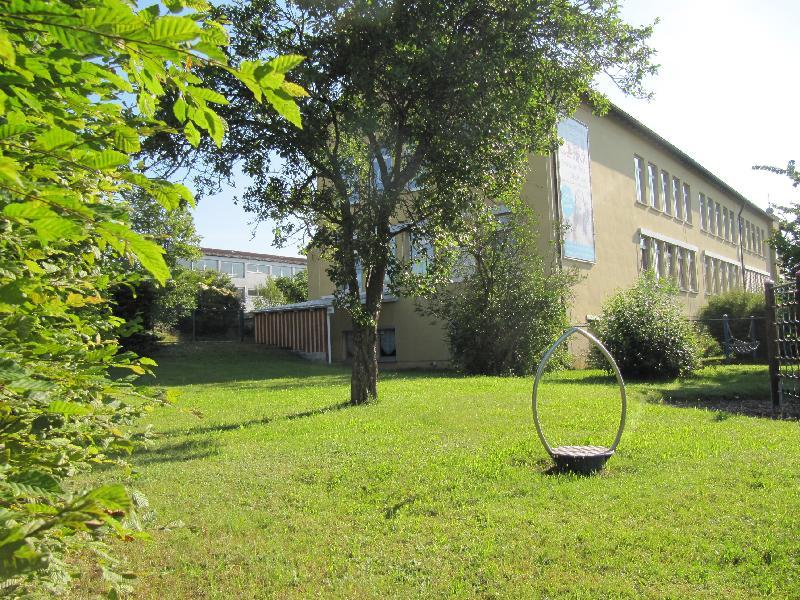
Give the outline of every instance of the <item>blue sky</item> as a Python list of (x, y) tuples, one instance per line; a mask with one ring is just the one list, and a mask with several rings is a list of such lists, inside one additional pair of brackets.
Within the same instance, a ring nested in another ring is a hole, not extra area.
[[(671, 0), (665, 3), (646, 0), (623, 1), (623, 13), (629, 22), (639, 24), (661, 19), (650, 42), (659, 51), (655, 61), (661, 65), (660, 72), (647, 83), (655, 95), (649, 102), (626, 97), (605, 82), (600, 86), (615, 103), (673, 143), (760, 206), (766, 208), (769, 202), (799, 201), (800, 191), (792, 189), (785, 178), (751, 169), (753, 164), (772, 164), (783, 167), (790, 158), (800, 159), (800, 116), (797, 109), (800, 98), (800, 82), (794, 69), (800, 53), (797, 25), (800, 21), (800, 3), (796, 0)], [(195, 212), (196, 225), (205, 246), (298, 256), (298, 240), (281, 248), (272, 247), (271, 223), (263, 223), (254, 228), (251, 216), (233, 203), (233, 198), (246, 187), (247, 180), (240, 176), (235, 186), (201, 202)]]

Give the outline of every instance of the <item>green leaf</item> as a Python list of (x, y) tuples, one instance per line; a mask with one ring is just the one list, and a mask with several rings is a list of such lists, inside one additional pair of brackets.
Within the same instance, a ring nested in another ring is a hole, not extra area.
[(307, 91), (301, 86), (294, 83), (288, 82), (284, 82), (281, 86), (281, 90), (285, 92), (290, 96), (295, 97), (308, 97), (309, 95)]
[(59, 147), (70, 145), (75, 141), (77, 136), (73, 132), (57, 127), (53, 127), (52, 129), (36, 137), (35, 146), (46, 151), (51, 151)]
[(37, 219), (47, 217), (57, 217), (58, 215), (43, 203), (38, 201), (29, 201), (27, 202), (18, 202), (9, 204), (4, 208), (3, 213), (5, 216), (14, 218)]
[(50, 403), (47, 408), (48, 412), (55, 413), (67, 416), (84, 416), (92, 413), (92, 410), (88, 407), (80, 403), (58, 400), (57, 400)]
[(115, 168), (129, 163), (130, 157), (126, 154), (112, 150), (105, 150), (93, 153), (84, 158), (81, 163), (93, 169), (100, 170), (106, 170)]
[(284, 94), (267, 89), (264, 89), (264, 95), (267, 100), (279, 114), (285, 118), (291, 123), (302, 130), (301, 114), (299, 108), (293, 99)]
[[(188, 122), (184, 129), (184, 133), (186, 138), (193, 147), (198, 147), (200, 140), (200, 133), (193, 123)], [(3, 167), (0, 163), (0, 169)]]
[(33, 125), (24, 123), (12, 124), (7, 123), (0, 126), (0, 140), (11, 138), (28, 132), (36, 128)]
[(98, 229), (106, 232), (119, 241), (111, 245), (118, 251), (127, 249), (141, 264), (162, 285), (172, 275), (163, 258), (164, 249), (156, 243), (141, 236), (124, 225), (117, 223), (110, 222), (99, 224)]
[(157, 19), (150, 29), (151, 39), (154, 41), (163, 41), (172, 44), (176, 42), (192, 40), (200, 36), (202, 30), (191, 18), (172, 16), (165, 16)]
[(187, 109), (187, 105), (185, 101), (181, 96), (175, 102), (173, 106), (173, 113), (180, 123), (184, 123), (186, 121)]
[(304, 61), (306, 57), (299, 55), (283, 55), (275, 58), (268, 62), (267, 64), (279, 73), (284, 74)]
[(0, 60), (11, 65), (15, 62), (15, 53), (13, 45), (6, 32), (0, 29)]
[(19, 164), (11, 158), (3, 156), (0, 156), (0, 180), (4, 180), (12, 183), (18, 186), (23, 186), (22, 181), (19, 174), (21, 169)]
[(88, 493), (85, 497), (110, 510), (121, 510), (128, 511), (131, 507), (131, 501), (129, 496), (123, 485), (119, 484), (111, 484), (102, 486)]
[(192, 97), (209, 102), (225, 105), (229, 103), (227, 99), (221, 94), (209, 89), (192, 86), (187, 86), (187, 91)]
[(86, 236), (81, 227), (69, 220), (58, 216), (54, 216), (33, 220), (30, 225), (35, 229), (37, 236), (43, 241), (48, 242), (61, 239), (64, 240), (76, 240)]
[(135, 129), (129, 127), (119, 126), (114, 133), (115, 146), (124, 153), (130, 154), (138, 152), (141, 148), (139, 135)]
[(24, 497), (47, 496), (61, 492), (61, 487), (57, 480), (49, 474), (38, 471), (33, 470), (29, 471), (25, 471), (9, 479), (7, 484), (16, 497)]

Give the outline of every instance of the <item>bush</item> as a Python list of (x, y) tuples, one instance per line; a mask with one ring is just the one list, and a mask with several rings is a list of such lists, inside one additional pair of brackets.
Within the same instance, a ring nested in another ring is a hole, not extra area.
[[(456, 268), (456, 279), (462, 279), (459, 283), (448, 285), (436, 293), (426, 312), (445, 321), (447, 338), (454, 366), (467, 373), (495, 375), (529, 374), (535, 370), (542, 355), (568, 325), (566, 306), (575, 274), (547, 268), (535, 245), (533, 216), (522, 206), (506, 218), (498, 219), (489, 212), (477, 222), (471, 236), (461, 242), (461, 258)], [(565, 367), (572, 361), (563, 346), (548, 364), (552, 368)]]
[[(230, 279), (228, 275), (212, 271), (208, 271), (203, 274), (197, 298), (197, 307), (195, 313), (195, 333), (198, 338), (219, 338), (224, 337), (239, 326), (239, 314), (242, 309), (242, 299), (239, 292)], [(192, 315), (179, 320), (178, 329), (181, 333), (192, 334)]]
[[(606, 301), (601, 317), (595, 326), (595, 333), (615, 359), (624, 377), (649, 378), (667, 378), (688, 376), (699, 367), (700, 348), (694, 330), (683, 314), (683, 309), (677, 294), (677, 290), (671, 282), (656, 279), (653, 273), (645, 273), (632, 288), (619, 292)], [(593, 365), (608, 368), (607, 362), (594, 348), (589, 360)]]
[(722, 347), (724, 340), (722, 316), (728, 314), (731, 332), (734, 337), (746, 341), (750, 341), (750, 316), (756, 316), (756, 338), (760, 344), (757, 350), (757, 357), (766, 358), (766, 329), (764, 324), (766, 317), (766, 306), (763, 294), (737, 290), (713, 296), (708, 303), (700, 312), (699, 318), (707, 325), (710, 334)]

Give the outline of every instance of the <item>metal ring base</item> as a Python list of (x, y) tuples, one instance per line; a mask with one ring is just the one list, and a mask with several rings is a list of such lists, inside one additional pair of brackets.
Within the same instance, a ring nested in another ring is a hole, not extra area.
[(590, 474), (601, 470), (608, 459), (614, 454), (614, 450), (601, 446), (560, 446), (551, 449), (550, 453), (555, 463), (556, 470), (560, 472), (571, 472), (585, 474)]

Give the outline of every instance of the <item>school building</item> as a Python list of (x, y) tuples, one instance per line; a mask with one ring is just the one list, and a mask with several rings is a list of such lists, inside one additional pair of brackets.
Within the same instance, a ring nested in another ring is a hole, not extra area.
[[(576, 268), (581, 276), (569, 312), (572, 324), (584, 324), (600, 313), (603, 301), (617, 290), (631, 286), (643, 271), (653, 269), (659, 276), (675, 278), (688, 316), (695, 316), (711, 295), (734, 289), (763, 290), (764, 281), (776, 278), (776, 257), (766, 241), (777, 224), (775, 219), (654, 131), (614, 105), (605, 116), (597, 116), (585, 107), (558, 126), (564, 144), (552, 156), (530, 156), (528, 176), (521, 192), (523, 201), (537, 213), (541, 253), (553, 256), (565, 268)], [(330, 362), (346, 361), (351, 355), (352, 326), (347, 311), (333, 307), (333, 287), (318, 256), (312, 250), (308, 260), (309, 302), (266, 310), (256, 314), (256, 342), (288, 348)], [(379, 324), (379, 360), (400, 367), (438, 367), (450, 362), (442, 325), (416, 312), (414, 299), (386, 295)], [(397, 251), (406, 258), (411, 255), (410, 239), (398, 239)]]

